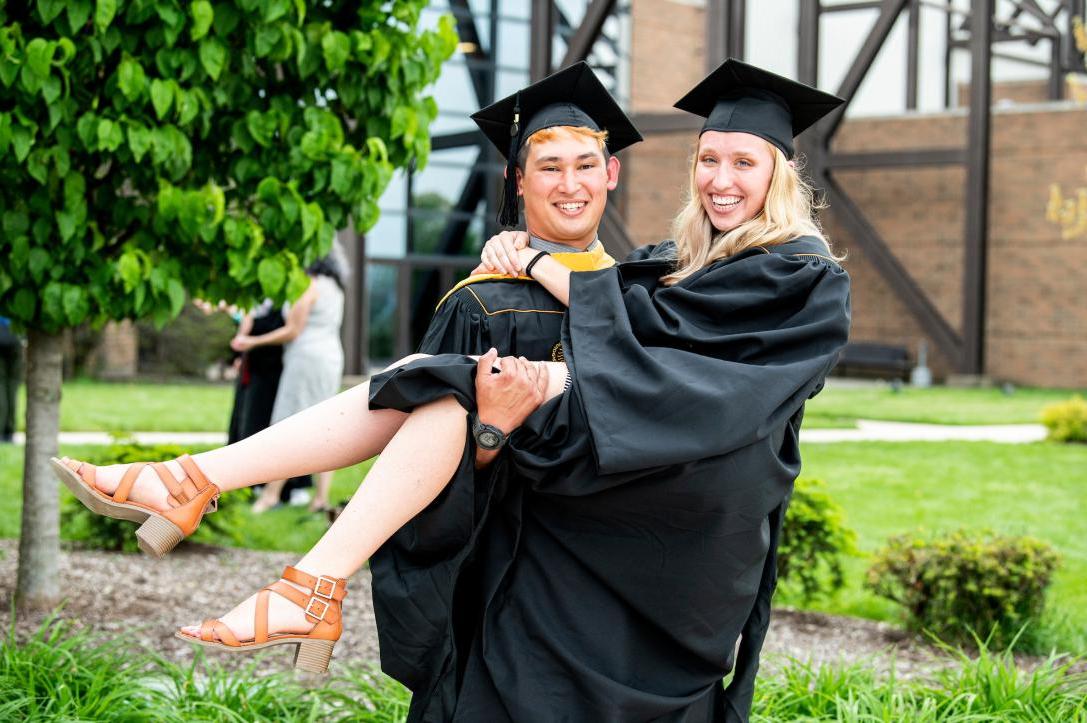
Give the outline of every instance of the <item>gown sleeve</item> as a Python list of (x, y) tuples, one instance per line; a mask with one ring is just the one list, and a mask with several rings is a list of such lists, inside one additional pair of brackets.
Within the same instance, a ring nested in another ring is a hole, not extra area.
[(687, 462), (725, 454), (763, 439), (782, 426), (818, 388), (847, 339), (849, 327), (849, 279), (844, 269), (821, 258), (757, 252), (735, 257), (706, 268), (673, 286), (652, 288), (626, 279), (622, 269), (572, 275), (569, 310), (563, 334), (567, 357), (589, 426), (599, 472), (607, 474)]

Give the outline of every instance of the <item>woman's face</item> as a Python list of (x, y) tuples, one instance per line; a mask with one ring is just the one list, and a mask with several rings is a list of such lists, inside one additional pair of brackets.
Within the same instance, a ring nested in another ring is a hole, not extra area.
[(719, 231), (727, 231), (754, 217), (762, 210), (769, 189), (774, 167), (774, 156), (767, 142), (758, 136), (740, 132), (723, 132), (709, 130), (701, 135), (696, 159), (695, 182), (701, 202), (713, 225)]

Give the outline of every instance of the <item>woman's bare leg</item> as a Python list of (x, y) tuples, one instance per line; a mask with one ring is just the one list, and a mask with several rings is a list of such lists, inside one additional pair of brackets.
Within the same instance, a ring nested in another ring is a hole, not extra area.
[[(450, 396), (419, 408), (411, 414), (393, 437), (337, 520), (295, 567), (316, 576), (351, 577), (386, 539), (433, 501), (450, 480), (460, 460), (467, 430), (464, 410)], [(308, 632), (312, 627), (301, 609), (277, 595), (272, 595), (269, 609), (269, 630), (273, 632)], [(221, 619), (241, 640), (252, 639), (255, 599), (254, 595)], [(566, 377), (565, 364), (548, 362), (548, 386), (544, 399), (550, 399), (562, 393)], [(197, 627), (189, 627), (185, 630), (196, 635)]]
[[(407, 417), (405, 413), (393, 410), (372, 410), (368, 408), (369, 382), (364, 382), (236, 443), (192, 456), (198, 467), (224, 492), (275, 480), (346, 467), (377, 455), (389, 441)], [(160, 509), (167, 509), (167, 491), (154, 471), (147, 467), (141, 474), (129, 496), (132, 500)], [(107, 494), (114, 493), (127, 464), (99, 468), (96, 480), (97, 487)], [(185, 476), (178, 463), (168, 461), (167, 466), (178, 480)], [(426, 355), (411, 355), (391, 366), (398, 366)]]

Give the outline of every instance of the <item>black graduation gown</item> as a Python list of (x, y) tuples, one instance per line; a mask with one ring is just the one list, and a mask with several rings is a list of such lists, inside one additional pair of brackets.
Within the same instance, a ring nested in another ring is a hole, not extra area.
[[(746, 720), (773, 587), (774, 550), (782, 512), (800, 468), (798, 433), (804, 401), (817, 391), (847, 338), (849, 279), (814, 240), (800, 239), (768, 252), (756, 249), (715, 264), (672, 287), (658, 285), (668, 263), (652, 252), (612, 270), (571, 276), (571, 305), (561, 332), (573, 387), (529, 417), (487, 477), (471, 475), (471, 446), (443, 497), (446, 513), (412, 529), (410, 541), (395, 535), (372, 560), (383, 669), (414, 691), (409, 719), (431, 721), (697, 721)], [(385, 372), (371, 383), (371, 406), (404, 410), (449, 393), (473, 409), (475, 364), (461, 357), (439, 356)], [(735, 665), (737, 675), (727, 692), (720, 681)]]
[[(497, 349), (500, 356), (523, 356), (532, 361), (562, 361), (561, 328), (566, 308), (538, 283), (526, 277), (514, 278), (497, 275), (473, 276), (454, 287), (439, 304), (418, 351), (427, 354), (451, 353), (469, 355), (482, 355), (492, 347)], [(600, 246), (591, 251), (551, 254), (552, 258), (574, 271), (586, 271), (610, 268), (616, 262)]]

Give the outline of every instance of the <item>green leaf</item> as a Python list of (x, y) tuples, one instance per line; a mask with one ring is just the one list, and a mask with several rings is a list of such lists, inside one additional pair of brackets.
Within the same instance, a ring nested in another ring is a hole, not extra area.
[(0, 157), (5, 154), (11, 142), (11, 135), (12, 131), (11, 124), (11, 118), (10, 114), (4, 113), (0, 113)]
[(151, 97), (153, 106), (157, 116), (160, 120), (167, 114), (174, 99), (175, 93), (172, 81), (166, 81), (156, 78), (151, 83)]
[(198, 52), (201, 64), (208, 75), (213, 80), (217, 80), (225, 67), (227, 62), (227, 50), (225, 45), (219, 40), (215, 38), (205, 38), (200, 44)]
[(184, 306), (186, 299), (186, 295), (184, 287), (178, 278), (170, 278), (167, 283), (166, 289), (171, 305), (170, 313), (172, 317), (178, 315)]
[(122, 93), (129, 101), (133, 101), (142, 94), (146, 86), (146, 75), (140, 63), (132, 57), (126, 55), (120, 64), (117, 71), (118, 86)]
[(267, 23), (273, 22), (286, 15), (290, 11), (291, 0), (264, 0), (263, 5), (263, 20)]
[(12, 304), (12, 312), (15, 317), (23, 321), (31, 321), (35, 312), (37, 299), (35, 294), (29, 289), (25, 288), (21, 288), (16, 294)]
[(368, 231), (376, 223), (380, 216), (380, 210), (377, 203), (373, 200), (369, 199), (365, 199), (354, 207), (353, 212), (355, 229), (362, 233)]
[(79, 138), (87, 151), (96, 150), (97, 134), (97, 127), (98, 119), (93, 113), (87, 112), (81, 116), (76, 125), (76, 132)]
[(47, 25), (53, 21), (64, 9), (65, 4), (63, 0), (38, 0), (37, 5), (38, 11), (42, 21), (43, 25)]
[(193, 22), (190, 32), (191, 39), (195, 41), (205, 36), (208, 32), (214, 19), (214, 12), (211, 3), (206, 0), (196, 0), (192, 4), (190, 10)]
[(344, 33), (337, 31), (333, 31), (324, 35), (321, 42), (325, 63), (330, 72), (335, 73), (343, 69), (350, 55), (351, 45), (349, 37)]
[(263, 113), (252, 109), (246, 116), (246, 127), (253, 139), (260, 145), (267, 147), (272, 145), (277, 127), (277, 120), (274, 111)]
[(127, 132), (128, 144), (131, 151), (136, 162), (140, 162), (143, 157), (151, 147), (152, 141), (152, 135), (149, 129), (135, 123), (128, 125)]
[(30, 227), (29, 218), (26, 213), (16, 210), (9, 210), (4, 212), (2, 219), (2, 228), (5, 236), (10, 237), (20, 236), (26, 233)]
[(277, 178), (269, 176), (265, 178), (258, 184), (257, 191), (257, 195), (261, 201), (268, 204), (272, 204), (277, 202), (281, 184)]
[(200, 107), (195, 95), (179, 89), (176, 98), (176, 102), (178, 113), (178, 124), (182, 126), (188, 125), (199, 113)]
[(63, 325), (64, 321), (63, 298), (63, 285), (55, 281), (51, 281), (45, 287), (41, 293), (42, 301), (42, 314), (45, 318), (46, 323), (54, 325), (59, 323)]
[(280, 46), (283, 40), (283, 35), (278, 26), (274, 25), (263, 25), (258, 27), (255, 35), (254, 48), (257, 57), (265, 57), (269, 55)]
[(65, 315), (67, 318), (68, 325), (73, 326), (77, 325), (85, 319), (89, 312), (89, 301), (86, 293), (83, 288), (77, 285), (68, 285), (64, 287), (63, 296), (63, 307)]
[(124, 143), (124, 135), (120, 124), (109, 119), (101, 119), (98, 124), (97, 133), (98, 147), (103, 150), (114, 151)]
[(19, 64), (13, 60), (5, 58), (0, 58), (0, 81), (5, 87), (9, 87), (13, 84), (17, 77), (21, 68)]
[(57, 225), (61, 238), (62, 242), (66, 242), (71, 239), (75, 235), (79, 225), (79, 220), (75, 212), (67, 210), (62, 210), (55, 213)]
[(41, 90), (43, 99), (51, 106), (61, 95), (62, 89), (60, 78), (54, 75), (51, 75), (43, 81)]
[(320, 206), (315, 203), (306, 203), (301, 208), (301, 218), (303, 233), (303, 241), (307, 241), (312, 237), (314, 233), (323, 223), (324, 215)]
[(286, 282), (287, 272), (282, 260), (273, 257), (263, 259), (258, 266), (258, 276), (263, 292), (266, 296), (274, 297), (278, 295)]
[(79, 33), (86, 24), (90, 16), (92, 7), (91, 0), (69, 0), (65, 3), (67, 7), (67, 15), (71, 32), (74, 35)]
[(26, 45), (26, 57), (25, 66), (35, 75), (42, 79), (49, 75), (55, 44), (47, 41), (37, 36)]
[(117, 11), (117, 0), (96, 0), (96, 4), (94, 20), (96, 31), (100, 34), (104, 34), (111, 23)]
[(32, 142), (32, 137), (30, 131), (21, 125), (14, 125), (11, 130), (11, 141), (15, 156), (17, 161), (21, 162), (27, 158)]
[(57, 145), (52, 148), (50, 153), (54, 162), (58, 177), (64, 177), (68, 175), (71, 165), (71, 159), (69, 149), (62, 145)]
[(288, 299), (295, 300), (302, 296), (312, 282), (310, 278), (301, 267), (296, 266), (291, 271), (286, 293)]
[(119, 258), (117, 264), (117, 271), (123, 283), (125, 292), (130, 293), (143, 279), (143, 272), (141, 263), (136, 251), (130, 249), (125, 251)]
[(28, 258), (28, 270), (36, 283), (40, 283), (44, 272), (50, 263), (50, 257), (48, 251), (41, 247), (35, 247), (30, 250)]
[(29, 175), (43, 185), (48, 177), (48, 152), (44, 149), (38, 148), (29, 154), (27, 161), (27, 171)]

